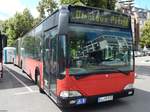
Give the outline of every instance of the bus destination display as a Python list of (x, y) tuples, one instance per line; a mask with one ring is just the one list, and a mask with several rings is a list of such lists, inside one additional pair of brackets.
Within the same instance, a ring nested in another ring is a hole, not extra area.
[(70, 10), (70, 23), (79, 23), (83, 24), (100, 25), (111, 26), (123, 28), (127, 28), (131, 27), (129, 26), (130, 22), (130, 18), (126, 15), (121, 14), (113, 12), (100, 9), (83, 8), (82, 6), (82, 8), (78, 7), (71, 7)]

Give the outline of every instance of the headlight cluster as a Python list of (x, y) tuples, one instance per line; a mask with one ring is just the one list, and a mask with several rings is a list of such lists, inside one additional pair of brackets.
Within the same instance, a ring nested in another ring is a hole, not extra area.
[(127, 84), (124, 88), (124, 90), (128, 90), (133, 88), (133, 84), (131, 83), (132, 84)]
[(71, 97), (75, 97), (82, 96), (78, 91), (63, 91), (60, 93), (60, 97), (65, 98)]

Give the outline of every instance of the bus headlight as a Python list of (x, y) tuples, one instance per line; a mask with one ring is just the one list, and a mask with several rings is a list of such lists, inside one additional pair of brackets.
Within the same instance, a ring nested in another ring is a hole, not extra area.
[(128, 90), (133, 88), (133, 84), (131, 83), (132, 84), (127, 84), (124, 88), (124, 90)]
[(60, 93), (60, 97), (65, 98), (71, 97), (75, 97), (82, 96), (78, 91), (63, 91)]

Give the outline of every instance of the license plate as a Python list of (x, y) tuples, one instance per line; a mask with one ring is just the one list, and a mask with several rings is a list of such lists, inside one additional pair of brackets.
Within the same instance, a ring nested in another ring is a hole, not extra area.
[(79, 105), (82, 104), (86, 104), (86, 99), (84, 98), (80, 98), (82, 99), (77, 99), (77, 103), (75, 103)]
[(98, 103), (102, 102), (111, 101), (113, 100), (113, 95), (108, 96), (100, 97), (98, 99)]

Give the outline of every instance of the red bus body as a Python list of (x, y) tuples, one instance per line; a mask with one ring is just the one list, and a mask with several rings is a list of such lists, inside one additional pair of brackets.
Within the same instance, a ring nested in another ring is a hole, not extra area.
[[(68, 16), (68, 9), (72, 7), (72, 6), (60, 9), (46, 19), (21, 39), (21, 45), (20, 49), (22, 49), (21, 54), (16, 58), (16, 62), (21, 64), (22, 69), (39, 85), (40, 91), (44, 91), (48, 95), (60, 106), (72, 106), (85, 104), (92, 103), (98, 103), (107, 101), (111, 101), (121, 97), (132, 96), (134, 93), (134, 88), (132, 87), (134, 82), (134, 56), (129, 54), (129, 56), (133, 62), (131, 66), (131, 70), (127, 70), (123, 72), (113, 68), (102, 72), (90, 73), (82, 75), (83, 74), (77, 75), (71, 73), (71, 68), (68, 63), (70, 63), (67, 56), (63, 59), (59, 59), (62, 55), (58, 44), (60, 37), (64, 38), (62, 45), (67, 46), (67, 48), (61, 47), (66, 50), (68, 47), (65, 42), (65, 37), (69, 37), (68, 28), (68, 18), (71, 16)], [(112, 38), (116, 38), (115, 42), (117, 43), (122, 42), (124, 45), (129, 43), (126, 41), (123, 43), (124, 39), (121, 40), (120, 38), (118, 35), (123, 35), (120, 33), (116, 33), (116, 32), (122, 30), (124, 33), (124, 29), (119, 29), (119, 26), (112, 25), (111, 28), (109, 25), (108, 29), (112, 29), (114, 28), (117, 36)], [(86, 31), (90, 28), (90, 24), (80, 22), (77, 26), (82, 25), (84, 30), (84, 24), (86, 24), (85, 27)], [(129, 37), (131, 34), (131, 38), (129, 38), (132, 42), (132, 32), (130, 26), (129, 29), (125, 28), (125, 32), (129, 33)], [(83, 7), (73, 7), (73, 9), (79, 8), (87, 10), (95, 10), (99, 11), (101, 9), (95, 9)], [(73, 19), (71, 20), (75, 22), (69, 23), (72, 25), (69, 29), (76, 27), (75, 23), (80, 21)], [(109, 43), (110, 39), (106, 37), (106, 41), (99, 41), (102, 43)], [(97, 26), (91, 24), (91, 28), (92, 27), (97, 29), (95, 31), (99, 30)], [(95, 34), (86, 32), (87, 35), (91, 35), (87, 39)], [(77, 73), (81, 70), (79, 66), (76, 71)], [(92, 51), (91, 55), (94, 56), (97, 54)], [(105, 55), (106, 59), (109, 55), (115, 51)], [(53, 45), (56, 41), (56, 50)], [(75, 62), (79, 65), (81, 60)], [(61, 67), (65, 71), (60, 72)], [(52, 38), (51, 36), (55, 35), (56, 32), (56, 37)], [(55, 61), (55, 55), (56, 55), (57, 64)], [(72, 53), (63, 53), (69, 55)], [(109, 31), (106, 32), (110, 36)], [(106, 24), (100, 23), (104, 26)], [(125, 17), (129, 18), (126, 14)], [(127, 25), (123, 26), (127, 28)], [(71, 32), (71, 35), (75, 34)], [(117, 40), (117, 38), (120, 39), (120, 41)], [(129, 27), (131, 24), (129, 22)], [(79, 29), (77, 28), (75, 32)], [(111, 62), (116, 63), (115, 61)], [(108, 11), (109, 13), (112, 11)], [(64, 28), (66, 25), (66, 29)], [(55, 54), (55, 50), (57, 53)], [(89, 61), (85, 61), (86, 63)], [(109, 64), (111, 63), (105, 62)], [(113, 56), (115, 55), (110, 55)]]
[(23, 68), (22, 68), (35, 82), (35, 72), (37, 67), (39, 71), (39, 72), (41, 75), (40, 74), (40, 79), (42, 84), (40, 84), (43, 89), (43, 84), (42, 79), (43, 81), (43, 75), (42, 77), (43, 73), (43, 63), (39, 61), (31, 59), (32, 58), (26, 58), (28, 59), (24, 59), (23, 62)]
[[(57, 95), (59, 95), (61, 91), (63, 91), (69, 88), (69, 90), (76, 90), (80, 91), (83, 95), (88, 97), (89, 96), (102, 95), (110, 93), (117, 93), (121, 92), (124, 87), (128, 84), (130, 83), (134, 83), (134, 72), (130, 72), (128, 77), (120, 73), (103, 74), (99, 75), (100, 74), (93, 74), (84, 78), (78, 79), (78, 80), (73, 77), (69, 77), (64, 79), (64, 81), (59, 80), (57, 81), (59, 85), (58, 85), (57, 89), (58, 87)], [(67, 85), (66, 83), (67, 81)]]

